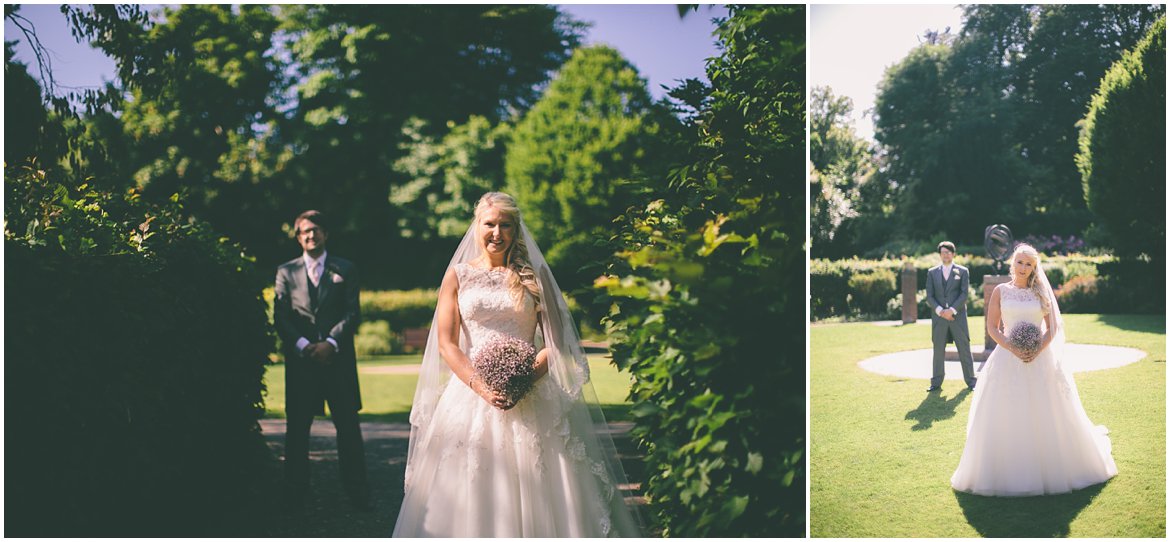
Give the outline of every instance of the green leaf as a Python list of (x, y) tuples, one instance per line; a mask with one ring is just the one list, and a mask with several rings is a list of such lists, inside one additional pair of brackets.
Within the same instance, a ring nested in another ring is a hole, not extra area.
[(754, 452), (749, 452), (747, 462), (745, 469), (748, 472), (754, 474), (758, 473), (763, 468), (763, 457), (761, 454)]

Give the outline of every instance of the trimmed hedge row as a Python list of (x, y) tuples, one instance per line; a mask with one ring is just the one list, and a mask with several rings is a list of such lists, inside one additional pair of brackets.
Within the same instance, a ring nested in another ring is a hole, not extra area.
[[(920, 316), (928, 315), (925, 300), (925, 282), (928, 269), (939, 264), (937, 255), (929, 254), (913, 258), (870, 260), (856, 258), (844, 260), (815, 259), (810, 261), (811, 316), (813, 320), (836, 317), (890, 319), (901, 318), (901, 273), (906, 262), (910, 262), (916, 271)], [(1043, 262), (1046, 273), (1061, 297), (1063, 312), (1129, 312), (1152, 313), (1162, 312), (1165, 306), (1164, 279), (1158, 272), (1165, 267), (1150, 262), (1134, 261), (1120, 262), (1108, 256), (1075, 255), (1046, 257)], [(957, 257), (955, 261), (971, 271), (968, 312), (974, 315), (982, 314), (982, 283), (984, 275), (996, 274), (991, 259), (984, 257)], [(1077, 281), (1067, 294), (1061, 294), (1061, 286), (1071, 281)], [(1068, 307), (1063, 296), (1069, 296)]]
[[(361, 295), (361, 324), (355, 337), (355, 351), (360, 356), (369, 356), (409, 353), (416, 350), (407, 346), (404, 339), (404, 330), (412, 328), (426, 328), (430, 326), (437, 302), (437, 289), (415, 289), (411, 290), (362, 290)], [(271, 322), (274, 290), (270, 284), (262, 293), (267, 306), (268, 317)], [(274, 361), (282, 361), (279, 338), (269, 357)]]
[(139, 204), (131, 193), (128, 199), (54, 181), (39, 171), (11, 172), (6, 169), (5, 289), (6, 469), (6, 536), (120, 537), (261, 535), (264, 526), (258, 523), (275, 479), (275, 463), (259, 430), (258, 419), (263, 412), (263, 375), (272, 343), (259, 294), (263, 285), (247, 258), (208, 229), (188, 221), (174, 204), (163, 208)]
[[(404, 334), (405, 330), (413, 328), (428, 328), (431, 323), (437, 302), (437, 289), (415, 289), (411, 290), (362, 290), (361, 295), (361, 311), (362, 323), (355, 338), (355, 348), (358, 356), (369, 356), (410, 353), (421, 350), (406, 343)], [(605, 340), (605, 334), (589, 322), (580, 306), (575, 299), (565, 295), (568, 305), (584, 339), (589, 340)], [(274, 293), (273, 288), (269, 287), (264, 290), (263, 296), (268, 305), (268, 313), (270, 321)], [(269, 356), (274, 360), (281, 360), (279, 346)]]

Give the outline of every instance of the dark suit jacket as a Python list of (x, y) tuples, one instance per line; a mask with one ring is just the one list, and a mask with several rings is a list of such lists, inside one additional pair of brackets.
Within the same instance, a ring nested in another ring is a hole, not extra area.
[[(323, 274), (313, 303), (312, 287), (302, 256), (298, 257), (278, 267), (275, 280), (274, 325), (281, 339), (286, 366), (286, 407), (289, 414), (324, 414), (323, 401), (328, 398), (331, 410), (361, 410), (361, 405), (353, 337), (360, 322), (360, 308), (358, 276), (355, 264), (327, 253)], [(301, 356), (295, 345), (301, 336), (315, 343), (331, 337), (338, 343), (338, 351), (326, 366)]]

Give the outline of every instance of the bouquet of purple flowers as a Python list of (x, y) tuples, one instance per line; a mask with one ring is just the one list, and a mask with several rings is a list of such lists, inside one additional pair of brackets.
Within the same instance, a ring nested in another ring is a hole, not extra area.
[(1039, 351), (1042, 337), (1041, 330), (1035, 325), (1028, 322), (1018, 322), (1011, 330), (1008, 336), (1009, 341), (1012, 346), (1022, 353), (1027, 354), (1034, 354)]
[(471, 360), (477, 378), (494, 391), (507, 397), (508, 401), (513, 404), (525, 395), (533, 386), (535, 373), (535, 348), (527, 342), (517, 338), (505, 335), (499, 335), (482, 346)]

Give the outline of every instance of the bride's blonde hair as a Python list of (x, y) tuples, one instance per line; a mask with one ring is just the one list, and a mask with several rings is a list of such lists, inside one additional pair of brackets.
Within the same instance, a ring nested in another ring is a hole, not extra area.
[(1018, 255), (1023, 255), (1032, 259), (1034, 263), (1034, 267), (1026, 282), (1027, 288), (1033, 291), (1039, 300), (1042, 306), (1044, 314), (1051, 314), (1051, 305), (1049, 296), (1052, 292), (1045, 291), (1044, 285), (1036, 278), (1041, 272), (1041, 264), (1039, 252), (1032, 246), (1025, 243), (1017, 245), (1011, 257), (1012, 265), (1009, 269), (1014, 276), (1014, 263)]
[(515, 223), (515, 231), (511, 245), (505, 253), (505, 265), (509, 270), (507, 284), (516, 306), (521, 305), (525, 293), (532, 295), (535, 303), (539, 306), (541, 300), (533, 269), (529, 259), (528, 249), (520, 228), (520, 210), (514, 198), (507, 194), (500, 192), (490, 192), (483, 195), (478, 201), (473, 214), (478, 225), (481, 214), (489, 208), (494, 208), (512, 218)]

